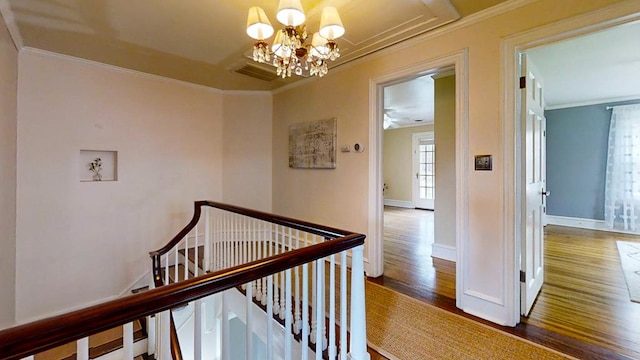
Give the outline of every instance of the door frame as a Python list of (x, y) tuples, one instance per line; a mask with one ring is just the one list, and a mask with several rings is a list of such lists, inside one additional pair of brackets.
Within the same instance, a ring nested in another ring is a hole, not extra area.
[(511, 284), (507, 288), (506, 300), (511, 306), (511, 318), (507, 325), (514, 326), (520, 322), (520, 260), (523, 225), (521, 219), (524, 203), (522, 196), (523, 175), (521, 170), (522, 140), (521, 132), (522, 126), (519, 114), (520, 110), (517, 95), (519, 91), (519, 78), (518, 55), (530, 49), (560, 41), (574, 38), (627, 23), (640, 20), (640, 13), (632, 2), (624, 2), (599, 10), (508, 37), (501, 41), (503, 77), (503, 120), (504, 186), (503, 191), (504, 201), (504, 233), (513, 238), (514, 242), (506, 242), (506, 280), (511, 279)]
[[(418, 208), (419, 192), (418, 188), (419, 184), (419, 179), (413, 177), (413, 173), (419, 173), (419, 153), (416, 151), (419, 151), (419, 139), (425, 139), (430, 140), (435, 143), (435, 131), (424, 131), (426, 132), (413, 133), (412, 136), (412, 200), (414, 207)], [(434, 210), (435, 205), (432, 205), (432, 208), (425, 208), (429, 210)]]
[(456, 85), (455, 135), (456, 141), (456, 171), (458, 180), (456, 184), (456, 272), (456, 306), (462, 307), (462, 285), (465, 278), (463, 268), (465, 263), (464, 254), (465, 244), (468, 239), (468, 167), (465, 160), (469, 158), (468, 149), (468, 49), (464, 48), (449, 55), (433, 59), (408, 67), (378, 76), (369, 80), (369, 190), (367, 252), (368, 262), (366, 272), (368, 276), (377, 277), (382, 275), (384, 259), (383, 254), (383, 216), (384, 208), (382, 191), (383, 187), (383, 87), (405, 81), (414, 77), (437, 73), (455, 67)]

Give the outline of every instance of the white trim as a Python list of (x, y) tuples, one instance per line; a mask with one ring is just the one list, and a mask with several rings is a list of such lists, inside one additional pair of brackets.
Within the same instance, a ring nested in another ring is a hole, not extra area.
[(149, 286), (149, 288), (152, 288), (151, 284), (152, 280), (151, 271), (150, 269), (146, 271), (145, 271), (139, 278), (130, 284), (132, 285), (129, 286), (123, 291), (119, 294), (119, 297), (121, 297), (132, 294), (132, 290), (147, 286)]
[(616, 229), (610, 229), (604, 220), (589, 219), (581, 218), (547, 215), (548, 223), (549, 225), (553, 225), (577, 228), (609, 232), (626, 234), (635, 235), (639, 234), (636, 232), (627, 231)]
[(562, 109), (575, 107), (595, 105), (610, 103), (627, 101), (636, 100), (640, 100), (640, 94), (636, 95), (611, 98), (592, 100), (588, 101), (573, 103), (569, 103), (545, 107), (545, 111), (550, 110)]
[(15, 18), (12, 11), (10, 6), (8, 0), (0, 0), (0, 12), (16, 49), (19, 51), (23, 49), (24, 45), (19, 29), (16, 23)]
[(413, 203), (414, 202), (401, 200), (388, 199), (384, 199), (384, 206), (389, 206), (403, 208), (407, 208), (414, 209), (415, 207)]
[(272, 97), (273, 95), (272, 91), (264, 90), (219, 90), (221, 91), (226, 95), (263, 95), (267, 96)]
[(457, 252), (456, 248), (452, 246), (433, 243), (432, 246), (432, 257), (450, 261), (455, 262), (457, 261)]
[(179, 85), (216, 94), (224, 94), (226, 91), (206, 86), (153, 74), (112, 65), (73, 56), (53, 52), (30, 47), (22, 47), (22, 51), (38, 55), (62, 59), (86, 65), (94, 66), (108, 70), (136, 76), (141, 78), (159, 81), (171, 84)]
[(501, 118), (503, 147), (504, 216), (503, 221), (505, 261), (503, 265), (505, 278), (505, 310), (507, 311), (505, 325), (514, 326), (520, 321), (520, 284), (519, 280), (521, 235), (522, 225), (519, 219), (522, 212), (521, 176), (517, 157), (521, 134), (517, 131), (520, 127), (520, 119), (517, 113), (516, 101), (518, 72), (517, 61), (518, 54), (532, 48), (560, 41), (640, 19), (640, 3), (636, 1), (626, 1), (584, 14), (510, 36), (502, 40), (501, 52), (503, 74), (503, 110)]
[[(462, 244), (466, 244), (468, 239), (468, 176), (466, 162), (468, 155), (468, 51), (466, 48), (453, 53), (392, 71), (369, 80), (369, 142), (370, 146), (369, 169), (369, 192), (367, 257), (369, 261), (366, 270), (368, 276), (376, 277), (383, 274), (383, 199), (381, 189), (383, 184), (382, 167), (382, 136), (383, 132), (382, 121), (382, 88), (386, 85), (412, 76), (421, 75), (454, 66), (456, 75), (456, 173), (458, 177), (456, 184), (456, 246), (458, 250), (456, 258), (457, 268), (456, 284), (457, 292), (461, 291), (461, 282), (464, 276), (461, 267), (461, 257)], [(461, 300), (457, 299), (458, 307)]]

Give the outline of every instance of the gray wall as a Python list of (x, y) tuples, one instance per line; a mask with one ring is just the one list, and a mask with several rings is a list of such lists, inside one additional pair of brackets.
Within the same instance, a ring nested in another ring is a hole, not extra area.
[(587, 219), (604, 220), (604, 195), (607, 155), (608, 138), (611, 110), (606, 110), (606, 106), (635, 103), (639, 101), (628, 101), (544, 111), (547, 121), (547, 188), (551, 193), (547, 200), (547, 214), (552, 215)]

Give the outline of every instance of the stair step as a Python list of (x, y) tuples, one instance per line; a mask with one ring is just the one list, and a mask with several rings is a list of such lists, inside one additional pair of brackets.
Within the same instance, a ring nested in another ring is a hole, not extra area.
[[(123, 347), (122, 332), (122, 326), (104, 331), (89, 337), (89, 358), (94, 359), (101, 356), (120, 349)], [(76, 351), (77, 347), (76, 342), (72, 342), (40, 353), (34, 355), (34, 360), (75, 360), (77, 357)], [(134, 343), (147, 338), (146, 330), (145, 332), (139, 320), (133, 322), (134, 328)]]
[[(198, 246), (198, 263), (199, 265), (203, 264), (204, 258), (204, 247), (205, 246), (202, 245)], [(195, 247), (192, 247), (188, 249), (188, 254), (187, 258), (192, 262), (195, 263)], [(179, 253), (184, 256), (184, 249), (180, 249), (182, 250), (178, 250)]]
[[(168, 276), (170, 285), (171, 284), (175, 282), (176, 282), (175, 275), (175, 266), (170, 266), (168, 270)], [(186, 269), (184, 265), (180, 264), (178, 266), (178, 281), (181, 281), (185, 279), (185, 273)], [(190, 270), (188, 273), (188, 278), (190, 278), (194, 276), (194, 275)], [(162, 276), (163, 282), (165, 278), (164, 275), (164, 268), (162, 272)]]

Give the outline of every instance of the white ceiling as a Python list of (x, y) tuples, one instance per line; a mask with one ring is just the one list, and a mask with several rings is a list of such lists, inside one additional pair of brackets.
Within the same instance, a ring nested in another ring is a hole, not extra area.
[[(14, 38), (19, 45), (72, 56), (225, 90), (271, 90), (300, 79), (296, 77), (286, 80), (277, 79), (273, 66), (265, 65), (261, 68), (248, 57), (251, 53), (253, 42), (245, 33), (247, 10), (254, 5), (263, 7), (275, 28), (280, 28), (275, 16), (279, 0), (27, 0), (0, 0), (0, 10)], [(307, 28), (310, 34), (317, 30), (321, 11), (326, 6), (334, 6), (338, 8), (347, 33), (338, 40), (342, 56), (331, 66), (338, 66), (505, 1), (497, 0), (301, 0), (307, 16)], [(235, 71), (243, 69), (254, 73), (262, 69), (273, 75), (271, 80), (261, 80)]]
[[(527, 51), (529, 57), (543, 78), (545, 95), (546, 109), (552, 109), (632, 99), (640, 99), (640, 22), (618, 26), (591, 34), (547, 45)], [(386, 124), (393, 128), (433, 123), (433, 80), (428, 76), (390, 86), (384, 88), (384, 106), (387, 111)], [(425, 122), (415, 122), (421, 118)]]
[(640, 22), (618, 26), (591, 34), (529, 50), (528, 55), (538, 69), (543, 79), (544, 85), (546, 108), (550, 109), (623, 100), (640, 98)]
[(395, 128), (409, 126), (414, 126), (432, 124), (434, 120), (434, 81), (431, 75), (427, 75), (412, 80), (384, 87), (384, 118), (385, 128)]

